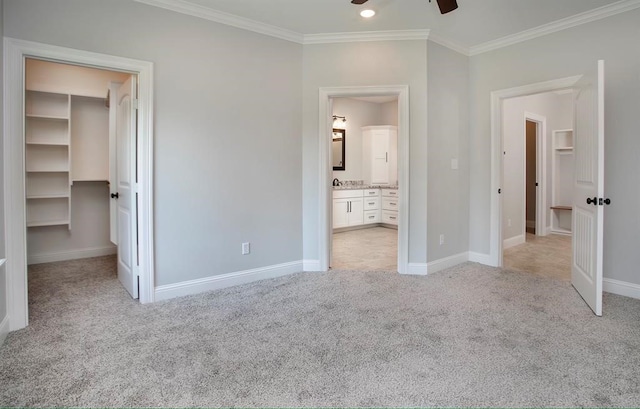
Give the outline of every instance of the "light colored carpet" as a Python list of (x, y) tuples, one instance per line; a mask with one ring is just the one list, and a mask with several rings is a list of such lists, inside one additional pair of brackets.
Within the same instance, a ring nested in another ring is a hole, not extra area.
[(640, 301), (605, 293), (603, 318), (595, 317), (574, 290), (565, 282), (468, 263), (425, 277), (373, 272), (304, 273), (144, 306), (130, 299), (114, 278), (112, 257), (35, 266), (30, 269), (31, 326), (10, 334), (0, 351), (0, 406), (165, 407), (256, 407), (460, 406), (523, 407), (639, 406), (640, 400)]

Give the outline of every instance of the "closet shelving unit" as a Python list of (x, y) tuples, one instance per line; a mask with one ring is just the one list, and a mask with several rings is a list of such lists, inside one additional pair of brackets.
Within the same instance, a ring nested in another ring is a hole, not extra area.
[(551, 230), (553, 233), (570, 235), (572, 233), (571, 224), (573, 177), (574, 150), (573, 129), (564, 129), (552, 131), (553, 150), (552, 173), (552, 185)]
[(27, 90), (25, 101), (25, 154), (27, 227), (65, 225), (70, 226), (71, 203), (70, 180), (70, 159), (71, 155), (70, 134), (70, 95), (65, 94)]

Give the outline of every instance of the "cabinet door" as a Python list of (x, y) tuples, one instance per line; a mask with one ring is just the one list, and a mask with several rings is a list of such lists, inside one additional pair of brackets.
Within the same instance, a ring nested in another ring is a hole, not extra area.
[(350, 203), (348, 217), (348, 225), (351, 226), (361, 225), (364, 223), (363, 206), (363, 198), (358, 198), (356, 199), (349, 199)]
[(374, 131), (372, 134), (372, 151), (371, 174), (371, 184), (389, 184), (389, 136), (387, 131)]
[(333, 228), (345, 227), (349, 225), (348, 220), (348, 205), (349, 199), (333, 199)]

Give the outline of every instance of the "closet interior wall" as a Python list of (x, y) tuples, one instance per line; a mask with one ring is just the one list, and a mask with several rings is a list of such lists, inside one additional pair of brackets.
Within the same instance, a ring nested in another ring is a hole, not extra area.
[(26, 160), (27, 244), (29, 264), (95, 256), (116, 253), (116, 246), (110, 241), (109, 138), (109, 111), (106, 100), (110, 82), (124, 82), (130, 74), (31, 59), (27, 59), (25, 67)]

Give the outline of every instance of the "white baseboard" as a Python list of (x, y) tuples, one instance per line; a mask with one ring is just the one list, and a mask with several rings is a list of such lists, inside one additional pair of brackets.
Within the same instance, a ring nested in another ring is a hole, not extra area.
[(408, 263), (407, 266), (407, 270), (405, 274), (410, 275), (427, 275), (429, 271), (428, 270), (428, 264), (426, 263)]
[(431, 274), (462, 263), (469, 261), (469, 256), (468, 252), (465, 252), (450, 256), (427, 263), (427, 270), (429, 274)]
[(9, 317), (7, 313), (4, 318), (0, 324), (0, 346), (3, 344), (9, 332), (10, 327), (9, 322)]
[(318, 260), (303, 260), (303, 271), (308, 272), (317, 272), (321, 271), (320, 266), (320, 261)]
[(117, 246), (109, 246), (107, 247), (100, 247), (83, 249), (61, 252), (41, 254), (29, 255), (27, 261), (28, 265), (62, 261), (79, 259), (103, 256), (117, 254)]
[(526, 238), (524, 234), (522, 235), (517, 236), (507, 239), (506, 238), (503, 242), (503, 250), (522, 244), (526, 242)]
[(493, 266), (494, 264), (492, 259), (490, 255), (481, 253), (473, 252), (470, 251), (468, 254), (468, 260), (472, 262), (476, 262), (484, 265)]
[(603, 278), (603, 290), (607, 292), (615, 294), (629, 297), (637, 299), (640, 299), (640, 285), (621, 281), (607, 278)]
[(166, 285), (156, 287), (154, 301), (160, 301), (172, 298), (221, 289), (237, 285), (249, 283), (256, 281), (283, 276), (303, 271), (303, 261), (296, 261), (294, 262), (269, 266), (255, 269), (224, 274), (205, 278)]

